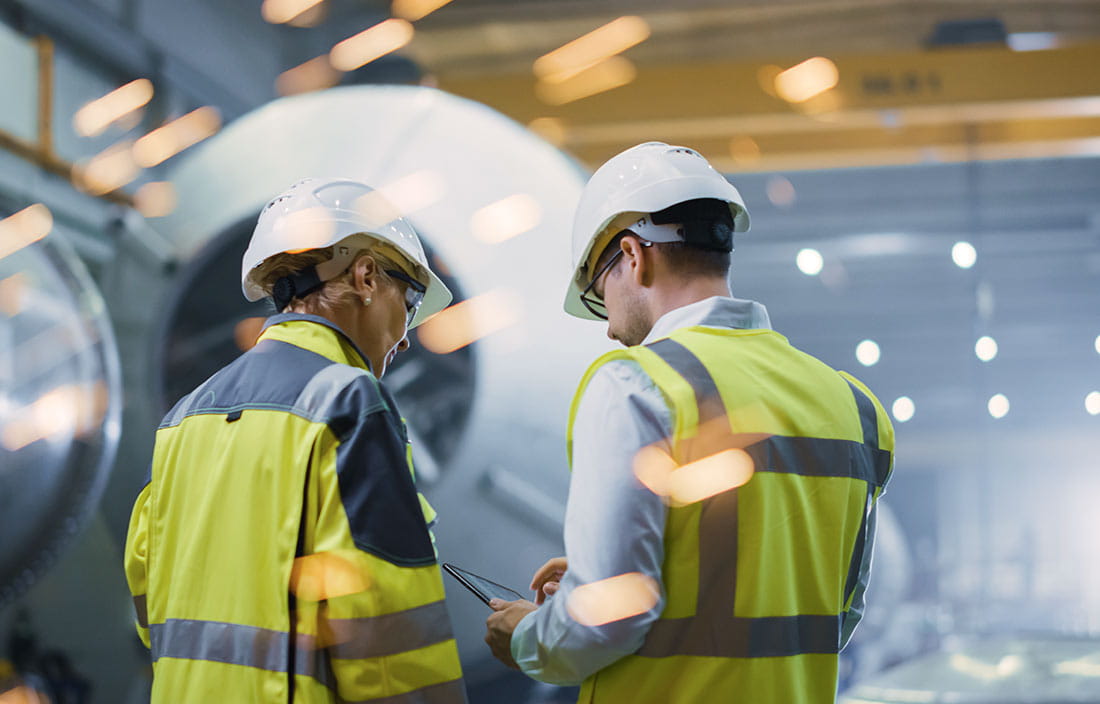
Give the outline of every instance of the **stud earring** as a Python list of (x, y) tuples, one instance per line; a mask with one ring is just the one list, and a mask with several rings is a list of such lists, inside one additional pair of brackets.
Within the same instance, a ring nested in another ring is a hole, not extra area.
[(367, 297), (363, 299), (362, 300), (364, 306), (369, 306), (373, 300), (369, 297)]

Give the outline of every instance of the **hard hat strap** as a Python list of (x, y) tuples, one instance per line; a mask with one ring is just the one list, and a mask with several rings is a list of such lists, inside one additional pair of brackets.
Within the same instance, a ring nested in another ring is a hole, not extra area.
[(677, 224), (682, 225), (682, 239), (686, 244), (706, 250), (730, 253), (733, 249), (734, 220), (728, 202), (711, 198), (703, 198), (685, 201), (651, 214), (651, 219), (655, 225), (664, 225)]
[(293, 298), (304, 296), (322, 286), (324, 282), (319, 276), (315, 267), (311, 266), (299, 271), (280, 278), (275, 282), (272, 291), (272, 298), (278, 312), (282, 312)]

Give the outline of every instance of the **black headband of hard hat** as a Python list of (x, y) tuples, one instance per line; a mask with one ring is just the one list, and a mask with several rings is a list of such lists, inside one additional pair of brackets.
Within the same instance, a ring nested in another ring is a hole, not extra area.
[(292, 299), (303, 296), (321, 287), (324, 282), (320, 279), (315, 267), (311, 266), (299, 271), (279, 278), (275, 283), (272, 290), (272, 298), (277, 311), (282, 312)]
[(654, 224), (682, 224), (684, 240), (686, 244), (708, 251), (729, 252), (733, 251), (734, 218), (727, 202), (711, 198), (701, 198), (682, 202), (651, 214), (651, 219)]

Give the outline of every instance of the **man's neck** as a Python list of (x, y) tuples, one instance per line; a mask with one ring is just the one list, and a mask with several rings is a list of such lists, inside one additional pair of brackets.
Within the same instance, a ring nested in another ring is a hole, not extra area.
[(712, 277), (704, 278), (697, 277), (673, 282), (654, 291), (655, 295), (651, 298), (650, 311), (652, 321), (656, 321), (669, 312), (694, 303), (716, 296), (728, 297), (732, 296), (727, 280), (723, 278)]

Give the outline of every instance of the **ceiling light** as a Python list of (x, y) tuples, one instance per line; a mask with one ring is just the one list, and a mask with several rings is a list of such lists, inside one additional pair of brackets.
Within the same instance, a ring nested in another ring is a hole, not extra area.
[(796, 259), (796, 263), (800, 271), (807, 275), (815, 276), (821, 272), (824, 262), (821, 253), (815, 249), (809, 248), (804, 248), (798, 252)]
[(1002, 394), (997, 394), (990, 398), (987, 405), (990, 415), (994, 418), (999, 419), (1004, 417), (1010, 411), (1010, 404), (1007, 398)]
[(898, 422), (902, 423), (906, 422), (912, 418), (915, 412), (915, 404), (908, 396), (902, 396), (895, 400), (892, 406), (892, 413), (894, 417)]
[(1096, 415), (1100, 414), (1100, 392), (1096, 391), (1092, 391), (1086, 396), (1085, 405), (1087, 412), (1092, 415)]
[(998, 346), (995, 340), (991, 337), (987, 336), (983, 336), (975, 343), (975, 354), (981, 361), (986, 362), (990, 361), (995, 358), (998, 352)]
[(959, 241), (954, 244), (951, 253), (952, 259), (957, 266), (964, 269), (969, 269), (976, 263), (977, 253), (974, 247), (969, 242), (963, 241)]
[(869, 367), (875, 365), (880, 359), (880, 348), (878, 344), (872, 340), (867, 339), (860, 342), (856, 348), (856, 356), (858, 361), (865, 366)]

